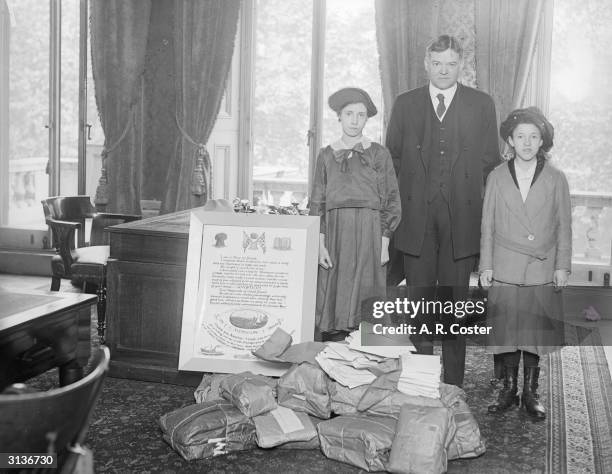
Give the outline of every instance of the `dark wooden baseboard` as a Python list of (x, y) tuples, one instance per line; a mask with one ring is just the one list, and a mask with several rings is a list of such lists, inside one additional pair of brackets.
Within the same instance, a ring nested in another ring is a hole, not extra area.
[(139, 364), (134, 362), (114, 361), (111, 358), (109, 373), (109, 377), (122, 378), (149, 382), (164, 383), (193, 387), (197, 387), (202, 379), (202, 373), (181, 371), (174, 369), (161, 366), (155, 366), (150, 363), (144, 364)]

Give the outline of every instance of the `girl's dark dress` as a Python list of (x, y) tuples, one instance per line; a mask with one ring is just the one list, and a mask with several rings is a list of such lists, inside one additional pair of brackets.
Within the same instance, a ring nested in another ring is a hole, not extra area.
[(321, 233), (325, 233), (325, 244), (333, 264), (331, 270), (319, 267), (316, 310), (316, 325), (321, 332), (353, 329), (359, 327), (361, 302), (366, 298), (384, 296), (386, 285), (386, 269), (380, 262), (382, 236), (390, 237), (399, 224), (401, 209), (397, 182), (390, 154), (382, 145), (364, 139), (348, 150), (341, 140), (322, 149), (318, 155), (312, 194), (310, 215), (319, 215), (321, 219)]

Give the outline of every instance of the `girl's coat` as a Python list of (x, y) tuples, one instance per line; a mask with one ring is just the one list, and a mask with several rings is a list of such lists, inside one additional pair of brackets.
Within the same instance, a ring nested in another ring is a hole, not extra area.
[(523, 202), (520, 192), (514, 181), (507, 162), (494, 169), (488, 177), (484, 202), (481, 230), (481, 242), (480, 271), (493, 269), (493, 279), (499, 282), (522, 285), (541, 285), (550, 283), (555, 270), (571, 270), (571, 248), (572, 242), (571, 219), (571, 206), (567, 181), (564, 174), (546, 162), (529, 191), (526, 201)]

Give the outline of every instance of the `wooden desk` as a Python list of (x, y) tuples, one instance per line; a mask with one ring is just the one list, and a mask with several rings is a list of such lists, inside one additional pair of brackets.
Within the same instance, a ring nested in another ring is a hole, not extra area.
[(91, 307), (96, 304), (98, 298), (94, 295), (56, 292), (30, 291), (10, 292), (0, 289), (0, 390), (13, 383), (21, 382), (55, 367), (59, 367), (60, 385), (67, 385), (81, 378), (91, 352)]
[(159, 216), (110, 227), (110, 256), (107, 269), (107, 344), (111, 351), (110, 376), (150, 381), (182, 384), (196, 386), (201, 379), (201, 373), (181, 372), (177, 371), (180, 340), (189, 228), (190, 210)]

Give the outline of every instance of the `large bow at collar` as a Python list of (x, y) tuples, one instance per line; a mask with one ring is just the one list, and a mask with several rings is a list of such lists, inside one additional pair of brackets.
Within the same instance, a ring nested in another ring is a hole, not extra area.
[(344, 173), (348, 172), (348, 159), (355, 155), (358, 156), (361, 162), (365, 166), (369, 166), (368, 161), (365, 156), (365, 150), (361, 142), (355, 144), (352, 149), (346, 149), (334, 150), (333, 152), (335, 161), (340, 164), (340, 171)]

